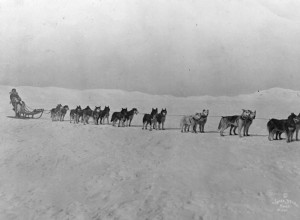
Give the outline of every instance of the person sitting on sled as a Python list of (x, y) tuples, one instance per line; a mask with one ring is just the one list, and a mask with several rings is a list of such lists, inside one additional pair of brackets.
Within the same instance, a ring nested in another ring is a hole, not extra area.
[[(18, 93), (14, 87), (10, 93), (10, 101), (11, 99), (10, 103), (14, 106), (12, 107), (15, 107), (16, 102), (17, 103), (20, 103), (22, 101), (19, 95), (18, 94)], [(13, 109), (14, 111), (15, 109), (13, 108)]]

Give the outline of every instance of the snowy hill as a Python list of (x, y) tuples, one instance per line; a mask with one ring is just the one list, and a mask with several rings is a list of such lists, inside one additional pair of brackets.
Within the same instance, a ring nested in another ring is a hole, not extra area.
[[(142, 113), (133, 118), (133, 128), (120, 128), (109, 125), (78, 125), (67, 122), (51, 122), (48, 114), (37, 120), (24, 120), (7, 117), (13, 115), (9, 101), (8, 94), (12, 87), (0, 85), (1, 103), (0, 129), (1, 135), (0, 158), (0, 219), (138, 219), (168, 219), (172, 220), (219, 219), (298, 219), (300, 201), (299, 184), (300, 178), (299, 145), (297, 141), (287, 144), (285, 140), (268, 142), (266, 127), (267, 119), (272, 117), (285, 118), (292, 112), (300, 113), (299, 92), (277, 88), (234, 97), (193, 97), (181, 98), (169, 96), (156, 96), (135, 92), (128, 92), (116, 90), (91, 90), (81, 91), (57, 88), (16, 87), (20, 95), (30, 107), (50, 109), (59, 103), (68, 105), (72, 108), (80, 104), (81, 106), (110, 105), (112, 110), (119, 110), (123, 107), (137, 107), (140, 112), (150, 112), (152, 107), (167, 108), (168, 112), (165, 131), (146, 131), (141, 129)], [(257, 110), (257, 117), (250, 129), (250, 137), (229, 136), (227, 129), (223, 138), (216, 132), (220, 117), (209, 117), (205, 127), (206, 133), (202, 134), (182, 133), (178, 129), (180, 117), (174, 115), (198, 112), (205, 108), (210, 110), (210, 116), (239, 114), (242, 108)], [(290, 204), (285, 207), (281, 207), (285, 202)]]

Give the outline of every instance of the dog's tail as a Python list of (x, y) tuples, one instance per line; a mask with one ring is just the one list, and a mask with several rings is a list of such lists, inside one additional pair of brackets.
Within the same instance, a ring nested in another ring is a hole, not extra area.
[(271, 133), (273, 133), (274, 125), (274, 121), (271, 119), (270, 119), (267, 124), (267, 129), (269, 134), (268, 138), (270, 142), (273, 138)]
[(223, 116), (222, 116), (218, 126), (218, 130), (220, 130), (222, 127), (224, 123), (224, 119), (225, 120)]

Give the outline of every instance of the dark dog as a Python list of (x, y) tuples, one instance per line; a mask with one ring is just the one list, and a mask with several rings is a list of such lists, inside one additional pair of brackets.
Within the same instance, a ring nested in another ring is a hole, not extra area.
[(50, 110), (51, 116), (52, 121), (56, 121), (60, 120), (60, 113), (62, 106), (63, 105), (59, 104), (55, 107), (57, 108), (53, 108)]
[[(162, 130), (165, 130), (164, 125), (166, 119), (167, 111), (166, 109), (162, 109), (160, 113), (158, 115), (157, 113), (156, 120), (157, 124), (158, 122), (158, 127), (159, 131), (161, 129), (160, 126), (161, 124), (162, 126)], [(155, 128), (157, 129), (156, 122), (155, 124)]]
[(195, 125), (194, 131), (196, 131), (197, 124), (199, 124), (199, 131), (200, 133), (204, 133), (204, 127), (207, 121), (208, 115), (209, 115), (209, 111), (208, 109), (206, 110), (204, 109), (203, 111), (198, 114), (200, 114), (200, 118)]
[(152, 125), (156, 119), (157, 113), (158, 113), (158, 109), (156, 108), (157, 109), (152, 108), (151, 114), (145, 114), (143, 118), (143, 128), (141, 129), (147, 129), (148, 124), (150, 124), (150, 132), (152, 129)]
[(68, 105), (66, 105), (63, 107), (62, 108), (60, 112), (60, 121), (64, 121), (64, 118), (66, 114), (69, 109)]
[(82, 115), (84, 125), (87, 124), (88, 124), (89, 118), (92, 117), (93, 113), (93, 111), (88, 105), (84, 110), (83, 108)]
[(131, 127), (129, 126), (131, 126), (131, 122), (133, 119), (134, 115), (139, 113), (137, 109), (135, 108), (131, 109), (133, 110), (128, 111), (125, 117), (125, 119), (127, 122), (127, 126)]
[(279, 139), (280, 137), (280, 133), (285, 133), (286, 135), (286, 140), (287, 142), (291, 142), (293, 137), (294, 132), (296, 131), (296, 127), (300, 122), (300, 115), (298, 116), (297, 117), (294, 113), (290, 113), (292, 114), (286, 119), (281, 120), (275, 119), (274, 118), (268, 121), (267, 126), (269, 133), (268, 139), (271, 141), (274, 139), (274, 135), (275, 133), (279, 133)]
[(75, 122), (78, 124), (81, 118), (81, 122), (83, 122), (83, 109), (81, 109), (81, 108), (79, 105), (80, 108), (77, 109), (75, 117)]
[(125, 126), (124, 123), (127, 113), (127, 108), (122, 108), (121, 112), (115, 112), (113, 113), (111, 118), (111, 122), (113, 122), (113, 126), (115, 126), (115, 124), (118, 120), (119, 122), (118, 127), (120, 127), (120, 123), (122, 122), (122, 126), (124, 127)]
[(72, 109), (70, 112), (70, 124), (73, 120), (74, 124), (76, 121), (76, 116), (78, 111), (81, 111), (81, 106), (77, 106), (76, 109)]
[[(109, 114), (110, 110), (109, 106), (105, 106), (104, 110), (100, 111), (99, 118), (97, 120), (98, 122), (100, 118), (100, 124), (104, 123), (105, 119), (107, 119), (107, 124), (109, 124)], [(103, 123), (102, 121), (103, 119)]]
[(98, 120), (100, 116), (101, 108), (101, 106), (97, 107), (96, 105), (95, 108), (93, 112), (93, 116), (92, 114), (94, 120), (94, 124), (98, 125)]

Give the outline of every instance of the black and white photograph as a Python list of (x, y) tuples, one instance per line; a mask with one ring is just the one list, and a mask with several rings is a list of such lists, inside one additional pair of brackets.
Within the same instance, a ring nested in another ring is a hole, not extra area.
[(295, 0), (0, 0), (0, 220), (284, 220), (300, 220), (300, 143), (299, 139), (300, 119), (300, 1)]

